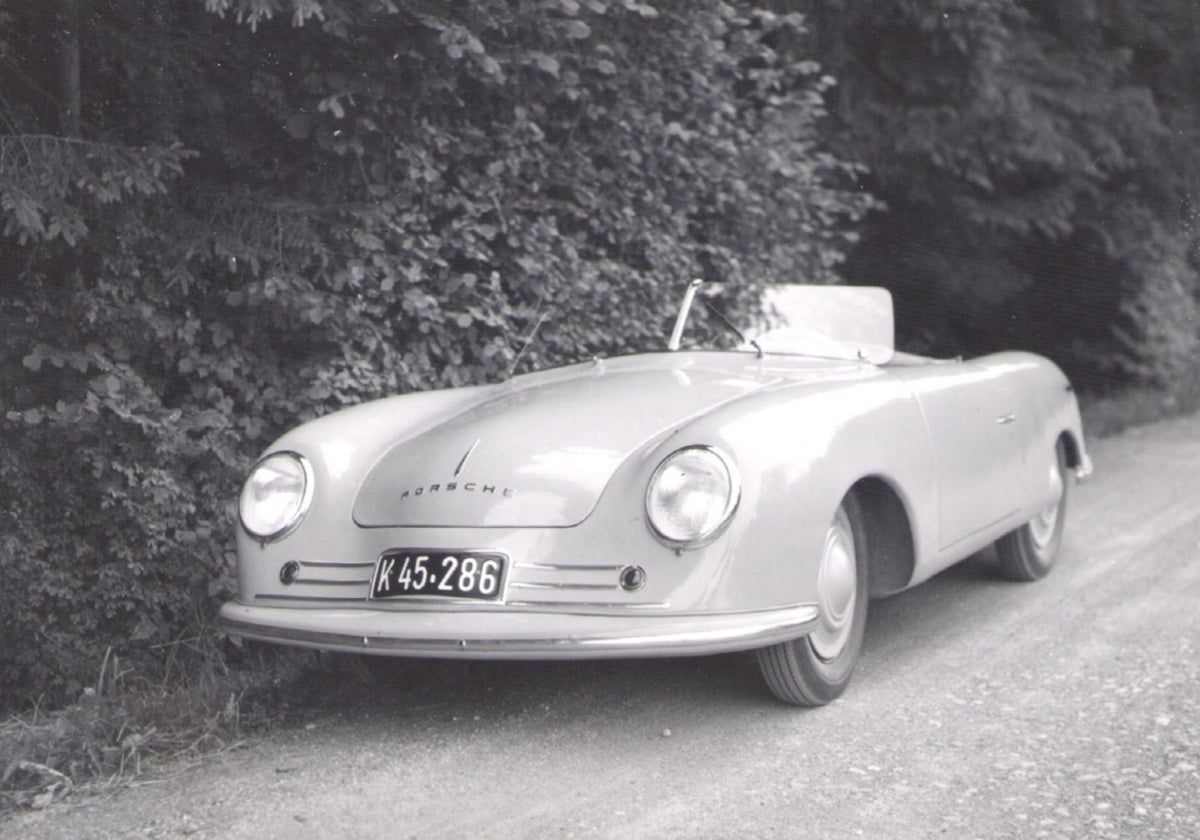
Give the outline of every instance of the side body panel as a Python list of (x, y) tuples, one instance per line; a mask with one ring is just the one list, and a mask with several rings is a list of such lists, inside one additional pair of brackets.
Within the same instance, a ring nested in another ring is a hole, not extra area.
[(983, 360), (946, 363), (900, 369), (893, 374), (910, 388), (924, 417), (937, 480), (937, 553), (952, 554), (962, 543), (969, 543), (976, 534), (1012, 520), (1020, 513), (1022, 496), (1023, 456), (1018, 407), (1019, 396), (1011, 377), (1012, 366)]
[(890, 374), (905, 383), (921, 406), (931, 444), (938, 496), (936, 517), (939, 537), (935, 556), (919, 559), (914, 584), (983, 548), (1030, 519), (1056, 497), (1057, 444), (1064, 436), (1072, 442), (1078, 467), (1086, 461), (1078, 407), (1068, 381), (1061, 371), (1045, 358), (1029, 353), (1005, 352), (966, 361), (954, 361), (890, 368)]

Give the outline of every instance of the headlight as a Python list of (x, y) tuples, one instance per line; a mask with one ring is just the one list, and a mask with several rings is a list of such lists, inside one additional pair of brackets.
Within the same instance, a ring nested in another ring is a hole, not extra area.
[(714, 539), (728, 522), (738, 503), (740, 491), (737, 475), (731, 459), (711, 447), (696, 446), (677, 450), (661, 462), (650, 479), (646, 497), (646, 513), (651, 528), (661, 540), (675, 547), (693, 547)]
[(243, 487), (239, 502), (239, 514), (243, 527), (252, 535), (263, 540), (275, 539), (285, 535), (300, 523), (308, 509), (313, 494), (313, 475), (310, 465), (302, 456), (289, 452), (280, 452), (266, 456), (253, 467)]

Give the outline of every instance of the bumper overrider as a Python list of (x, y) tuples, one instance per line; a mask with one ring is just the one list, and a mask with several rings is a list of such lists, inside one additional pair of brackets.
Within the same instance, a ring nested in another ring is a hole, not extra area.
[(221, 608), (218, 626), (232, 637), (334, 651), (413, 657), (473, 659), (572, 659), (704, 655), (759, 648), (804, 636), (817, 627), (818, 607), (812, 603), (741, 612), (717, 612), (668, 615), (613, 615), (530, 612), (453, 612), (415, 611), (408, 613), (367, 609), (295, 609), (230, 603)]

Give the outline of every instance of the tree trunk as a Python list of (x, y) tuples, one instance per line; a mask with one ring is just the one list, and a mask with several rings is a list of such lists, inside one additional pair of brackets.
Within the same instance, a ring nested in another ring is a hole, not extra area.
[(80, 0), (58, 0), (56, 27), (59, 45), (58, 128), (60, 135), (68, 137), (79, 137), (81, 133), (80, 22)]

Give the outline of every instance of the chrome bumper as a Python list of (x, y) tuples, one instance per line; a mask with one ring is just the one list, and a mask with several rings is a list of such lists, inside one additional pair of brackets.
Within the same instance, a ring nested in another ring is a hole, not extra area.
[(234, 637), (327, 650), (397, 656), (472, 659), (570, 659), (702, 655), (753, 649), (804, 636), (816, 627), (819, 613), (816, 604), (802, 604), (756, 611), (639, 616), (516, 612), (400, 612), (366, 609), (305, 609), (251, 606), (232, 602), (221, 608), (218, 623), (221, 630)]

